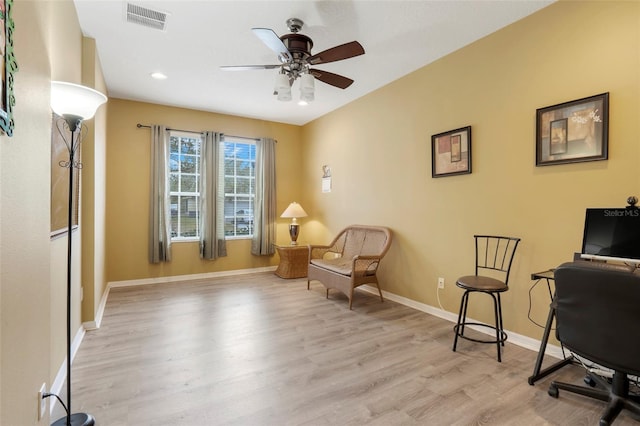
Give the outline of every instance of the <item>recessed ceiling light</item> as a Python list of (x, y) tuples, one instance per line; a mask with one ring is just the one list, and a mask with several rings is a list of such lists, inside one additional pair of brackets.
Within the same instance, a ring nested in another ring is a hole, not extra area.
[(160, 72), (153, 72), (152, 74), (151, 72), (151, 77), (158, 80), (163, 80), (168, 78), (166, 75)]

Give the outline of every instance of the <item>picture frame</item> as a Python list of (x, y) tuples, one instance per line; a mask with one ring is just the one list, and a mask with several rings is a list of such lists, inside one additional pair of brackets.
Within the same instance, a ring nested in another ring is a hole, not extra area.
[(15, 125), (13, 115), (13, 108), (15, 104), (14, 87), (14, 74), (18, 69), (13, 47), (14, 22), (12, 16), (13, 0), (0, 0), (0, 128), (7, 136), (12, 136)]
[(609, 92), (600, 94), (543, 108), (536, 109), (536, 166), (541, 166), (603, 160), (608, 159)]
[(432, 162), (432, 177), (434, 178), (464, 174), (470, 174), (472, 170), (471, 153), (471, 126), (464, 127), (432, 135), (431, 140)]

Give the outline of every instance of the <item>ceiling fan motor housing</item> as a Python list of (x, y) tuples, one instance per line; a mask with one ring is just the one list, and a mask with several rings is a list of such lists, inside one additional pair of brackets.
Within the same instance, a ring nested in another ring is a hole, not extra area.
[(280, 37), (280, 38), (289, 51), (295, 57), (296, 53), (298, 53), (300, 58), (305, 58), (310, 56), (310, 52), (313, 46), (312, 40), (308, 37), (302, 34), (286, 34)]

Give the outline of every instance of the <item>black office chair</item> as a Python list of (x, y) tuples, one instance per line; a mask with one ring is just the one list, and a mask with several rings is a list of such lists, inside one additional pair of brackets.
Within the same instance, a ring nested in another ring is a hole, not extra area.
[[(481, 343), (495, 343), (497, 347), (497, 359), (501, 363), (501, 348), (507, 338), (503, 326), (500, 294), (507, 291), (511, 266), (520, 238), (500, 236), (475, 235), (476, 262), (475, 269), (475, 275), (463, 276), (457, 280), (456, 285), (465, 290), (462, 297), (458, 319), (454, 330), (455, 336), (452, 350), (456, 352), (458, 337)], [(484, 293), (490, 295), (493, 299), (494, 305), (495, 325), (473, 322), (467, 322), (467, 310), (470, 293)], [(495, 330), (496, 335), (495, 340), (477, 339), (464, 334), (466, 325), (472, 325), (491, 328)]]
[(556, 306), (556, 334), (559, 341), (574, 353), (605, 368), (613, 370), (612, 384), (590, 371), (587, 375), (597, 383), (597, 388), (587, 387), (553, 381), (550, 385), (548, 394), (557, 399), (560, 389), (609, 402), (600, 420), (600, 425), (610, 425), (624, 408), (640, 416), (640, 397), (629, 393), (629, 375), (640, 376), (640, 270), (625, 266), (582, 261), (563, 264), (555, 270), (556, 297), (554, 302)]

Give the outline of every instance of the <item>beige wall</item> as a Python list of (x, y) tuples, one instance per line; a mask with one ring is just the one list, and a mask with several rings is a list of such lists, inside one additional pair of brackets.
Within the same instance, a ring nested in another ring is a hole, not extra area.
[(14, 45), (20, 70), (15, 77), (15, 126), (14, 137), (0, 136), (0, 335), (1, 339), (0, 352), (0, 425), (35, 424), (37, 415), (36, 396), (40, 385), (49, 380), (50, 338), (49, 231), (49, 189), (50, 135), (49, 82), (50, 72), (48, 54), (49, 43), (50, 9), (30, 2), (19, 2), (14, 5), (13, 14), (15, 22)]
[[(106, 119), (109, 105), (103, 105), (97, 112), (95, 117), (85, 123), (89, 130), (82, 146), (82, 160), (84, 166), (82, 172), (81, 213), (80, 222), (82, 241), (81, 279), (83, 292), (81, 319), (89, 327), (95, 326), (94, 320), (102, 297), (106, 289), (106, 216)], [(83, 37), (82, 44), (82, 84), (95, 89), (103, 93), (107, 93), (106, 86), (96, 48), (95, 40)]]
[[(396, 237), (382, 266), (381, 279), (384, 290), (437, 307), (437, 277), (445, 277), (446, 284), (439, 297), (445, 310), (457, 313), (461, 292), (454, 284), (457, 277), (473, 271), (473, 233), (511, 234), (522, 238), (512, 277), (512, 290), (503, 297), (505, 328), (539, 339), (542, 331), (527, 320), (530, 274), (571, 260), (573, 253), (580, 250), (585, 207), (623, 207), (628, 195), (640, 195), (640, 151), (638, 118), (640, 114), (640, 2), (609, 1), (605, 2), (562, 2), (553, 5), (362, 98), (304, 127), (304, 187), (309, 189), (301, 199), (311, 219), (301, 230), (317, 242), (325, 241), (339, 229), (351, 223), (390, 225)], [(535, 109), (610, 91), (609, 161), (535, 167)], [(432, 179), (430, 135), (471, 125), (473, 174)], [(545, 289), (540, 287), (533, 294), (533, 317), (544, 324), (549, 300)], [(469, 315), (490, 322), (490, 300), (479, 299), (471, 305)], [(333, 192), (326, 194), (319, 192), (322, 164), (330, 165), (333, 172)]]
[[(15, 129), (13, 137), (0, 136), (0, 398), (0, 425), (50, 424), (48, 412), (41, 421), (37, 422), (38, 391), (44, 382), (49, 390), (66, 357), (66, 255), (67, 241), (65, 236), (50, 240), (51, 111), (50, 106), (50, 80), (83, 83), (82, 55), (91, 55), (82, 49), (82, 35), (72, 1), (35, 1), (19, 0), (14, 2), (13, 13), (15, 22), (14, 43), (19, 69), (15, 76)], [(81, 328), (80, 279), (81, 222), (79, 232), (73, 232), (74, 253), (73, 266), (72, 336)], [(104, 127), (87, 121), (92, 139), (105, 141)], [(104, 198), (104, 189), (90, 187), (95, 185), (89, 181), (82, 189), (91, 193), (87, 197)], [(92, 71), (96, 76), (93, 86), (104, 89), (98, 62)], [(87, 151), (93, 150), (93, 141), (84, 141), (89, 143)], [(86, 165), (94, 166), (93, 159), (89, 158)], [(98, 299), (105, 288), (103, 279)]]
[[(148, 260), (148, 238), (150, 129), (135, 127), (139, 123), (146, 125), (163, 124), (171, 128), (197, 131), (214, 130), (232, 135), (255, 138), (270, 137), (278, 141), (276, 149), (276, 169), (278, 208), (279, 213), (303, 191), (300, 182), (302, 171), (300, 164), (301, 150), (301, 127), (251, 119), (124, 100), (114, 99), (109, 101), (107, 163), (107, 270), (108, 281), (118, 281), (264, 267), (277, 264), (277, 256), (254, 256), (250, 254), (250, 239), (227, 241), (228, 256), (214, 261), (200, 260), (197, 242), (181, 242), (172, 244), (172, 262), (151, 265)], [(287, 241), (287, 222), (282, 218), (278, 224), (278, 240)]]

